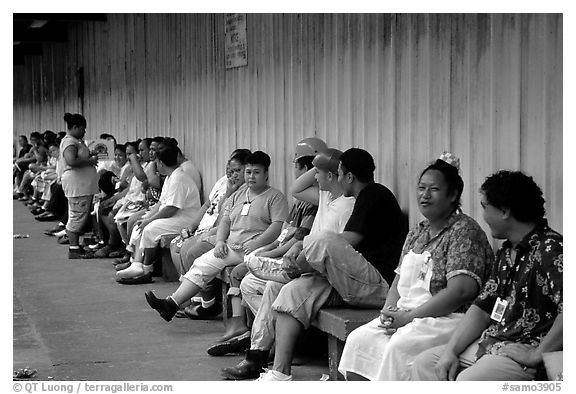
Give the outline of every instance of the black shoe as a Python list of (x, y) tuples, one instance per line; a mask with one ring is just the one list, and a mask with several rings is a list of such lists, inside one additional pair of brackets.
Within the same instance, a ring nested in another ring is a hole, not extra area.
[(39, 215), (45, 212), (46, 212), (43, 208), (39, 207), (40, 208), (35, 208), (31, 210), (31, 213), (36, 216), (37, 215)]
[(193, 320), (213, 320), (217, 318), (222, 312), (222, 304), (216, 303), (211, 306), (205, 309), (201, 304), (199, 305), (186, 307), (183, 311), (184, 316)]
[(269, 351), (253, 350), (247, 350), (246, 358), (234, 367), (223, 368), (221, 371), (222, 376), (226, 379), (233, 380), (237, 380), (254, 379), (259, 377), (260, 373), (264, 372), (264, 368), (267, 364)]
[(98, 247), (97, 246), (95, 253), (94, 253), (96, 258), (104, 258), (108, 257), (110, 252), (114, 250), (114, 247), (113, 247), (109, 245), (104, 245), (106, 246)]
[(45, 235), (54, 236), (55, 236), (55, 233), (57, 233), (65, 229), (65, 226), (58, 225), (53, 228), (45, 231), (44, 232)]
[(69, 249), (68, 252), (68, 259), (89, 259), (93, 258), (93, 254), (91, 252), (87, 251), (82, 248), (77, 248), (79, 249)]
[(213, 344), (207, 349), (207, 353), (212, 356), (223, 356), (227, 354), (234, 353), (242, 353), (250, 347), (250, 331), (249, 331), (242, 334), (227, 341)]
[[(108, 255), (109, 258), (122, 258), (126, 255), (126, 251), (124, 245), (121, 245), (116, 249), (110, 252)], [(128, 257), (128, 262), (129, 260), (129, 255)]]
[(157, 298), (152, 291), (148, 291), (144, 294), (149, 305), (158, 312), (163, 319), (167, 321), (171, 321), (174, 316), (179, 309), (179, 306), (171, 299), (173, 298), (161, 299)]
[(116, 281), (121, 284), (128, 285), (135, 285), (153, 283), (152, 277), (150, 273), (148, 273), (136, 277), (130, 278), (118, 278)]
[(48, 211), (34, 217), (36, 220), (41, 221), (55, 221), (59, 219), (52, 213)]
[(127, 253), (125, 254), (124, 254), (122, 258), (118, 258), (113, 261), (113, 265), (124, 264), (130, 262), (131, 254)]

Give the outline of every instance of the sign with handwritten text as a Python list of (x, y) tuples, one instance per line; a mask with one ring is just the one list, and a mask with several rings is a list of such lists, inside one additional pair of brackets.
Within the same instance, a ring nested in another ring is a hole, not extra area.
[(248, 60), (247, 51), (246, 26), (246, 14), (225, 14), (225, 67), (228, 69), (247, 65)]

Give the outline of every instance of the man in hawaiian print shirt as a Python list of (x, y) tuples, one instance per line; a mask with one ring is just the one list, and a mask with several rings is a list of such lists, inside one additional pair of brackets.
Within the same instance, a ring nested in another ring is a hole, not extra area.
[(486, 179), (481, 188), (483, 216), (491, 231), (494, 238), (505, 240), (496, 257), (496, 263), (488, 281), (447, 345), (433, 348), (420, 354), (413, 365), (412, 380), (533, 380), (537, 369), (542, 363), (542, 353), (562, 350), (563, 282), (563, 237), (547, 226), (542, 192), (532, 178), (520, 172), (499, 171)]

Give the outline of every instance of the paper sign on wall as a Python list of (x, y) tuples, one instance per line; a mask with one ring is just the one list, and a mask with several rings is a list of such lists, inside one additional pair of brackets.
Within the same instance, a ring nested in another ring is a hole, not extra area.
[(228, 69), (247, 65), (247, 51), (246, 28), (246, 14), (225, 14), (225, 67)]
[(101, 139), (90, 141), (85, 141), (87, 146), (91, 153), (97, 154), (99, 161), (110, 160), (114, 160), (114, 142), (109, 140)]

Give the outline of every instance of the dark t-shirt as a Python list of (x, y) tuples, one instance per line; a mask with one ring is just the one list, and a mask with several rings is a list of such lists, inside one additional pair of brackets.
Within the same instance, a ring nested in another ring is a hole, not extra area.
[(32, 146), (31, 144), (27, 144), (27, 145), (23, 147), (20, 149), (18, 157), (21, 158), (31, 150)]
[(407, 226), (404, 222), (399, 205), (393, 193), (383, 185), (376, 183), (370, 183), (358, 194), (351, 216), (346, 225), (344, 230), (361, 234), (364, 239), (354, 248), (378, 270), (390, 286), (393, 282), (395, 275), (394, 271), (398, 264), (403, 245), (407, 232)]

